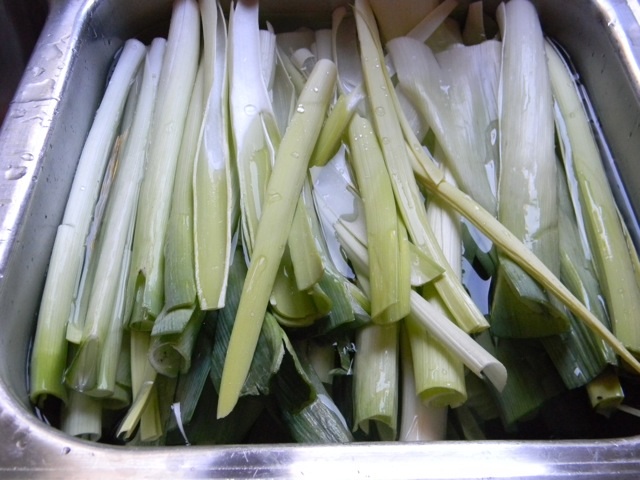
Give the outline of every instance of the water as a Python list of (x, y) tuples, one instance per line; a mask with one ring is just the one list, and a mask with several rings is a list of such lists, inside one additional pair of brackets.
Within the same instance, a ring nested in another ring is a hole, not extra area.
[(17, 180), (25, 176), (26, 172), (27, 172), (27, 168), (23, 166), (10, 166), (4, 173), (4, 178), (7, 180)]

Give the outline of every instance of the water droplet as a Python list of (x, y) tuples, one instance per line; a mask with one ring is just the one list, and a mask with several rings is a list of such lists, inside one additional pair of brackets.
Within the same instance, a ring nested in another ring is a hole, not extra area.
[(390, 144), (391, 141), (390, 138), (385, 136), (385, 137), (382, 138), (382, 143), (386, 145)]
[(493, 128), (490, 133), (490, 139), (491, 145), (495, 145), (497, 140), (497, 129)]
[(300, 156), (299, 152), (295, 152), (295, 151), (291, 153), (291, 155), (292, 157), (297, 159), (301, 157)]
[(25, 116), (27, 112), (26, 113), (26, 109), (20, 108), (15, 108), (11, 114), (12, 119), (13, 118), (21, 118)]
[(305, 109), (303, 105), (301, 104), (299, 104), (296, 109), (297, 112), (300, 113), (304, 113), (305, 111)]
[(19, 96), (21, 102), (36, 101), (52, 97), (55, 86), (55, 80), (51, 78), (48, 78), (41, 81), (28, 83), (24, 85)]
[(67, 455), (71, 452), (71, 448), (69, 447), (64, 447), (62, 450), (63, 455)]
[(246, 105), (245, 104), (244, 111), (247, 116), (248, 115), (254, 115), (257, 113), (257, 109), (254, 105), (250, 104)]
[(281, 194), (277, 193), (273, 193), (268, 196), (268, 200), (270, 203), (274, 203), (280, 201), (282, 198)]
[(41, 75), (45, 72), (45, 69), (41, 67), (37, 66), (31, 68), (31, 72), (34, 77), (37, 77)]
[(12, 166), (5, 170), (4, 176), (6, 180), (16, 180), (23, 177), (26, 173), (27, 172), (27, 168), (23, 166), (19, 166), (15, 167)]
[(375, 110), (376, 115), (380, 117), (384, 116), (385, 114), (385, 109), (382, 107), (377, 107)]
[(314, 87), (313, 90), (313, 92), (317, 93), (319, 92), (319, 88), (318, 87)]
[(32, 153), (26, 152), (22, 154), (21, 153), (20, 158), (24, 161), (32, 161), (34, 160), (34, 156)]

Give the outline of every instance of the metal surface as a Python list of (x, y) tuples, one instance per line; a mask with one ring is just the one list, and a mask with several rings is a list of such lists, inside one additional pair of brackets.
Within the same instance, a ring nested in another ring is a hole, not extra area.
[[(77, 159), (100, 95), (111, 58), (124, 39), (135, 34), (147, 38), (166, 27), (170, 0), (72, 0), (51, 2), (50, 15), (10, 108), (0, 138), (0, 478), (105, 478), (144, 477), (277, 478), (558, 478), (567, 477), (640, 478), (640, 437), (602, 441), (508, 442), (442, 442), (427, 444), (360, 444), (333, 446), (253, 446), (158, 448), (134, 449), (96, 445), (70, 438), (36, 419), (29, 404), (26, 387), (28, 343), (35, 324), (35, 316), (55, 232), (63, 210)], [(637, 165), (640, 148), (640, 31), (636, 0), (622, 1), (550, 0), (537, 2), (545, 30), (568, 49), (589, 91), (611, 148), (613, 159), (631, 200), (623, 214), (633, 226), (640, 207), (640, 174)], [(336, 2), (270, 1), (263, 1), (263, 10), (275, 13), (278, 24), (308, 22), (310, 18), (326, 23)]]

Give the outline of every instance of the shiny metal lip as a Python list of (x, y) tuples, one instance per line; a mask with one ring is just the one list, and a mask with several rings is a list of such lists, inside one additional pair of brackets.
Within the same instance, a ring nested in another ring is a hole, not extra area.
[[(171, 0), (51, 0), (49, 17), (0, 132), (0, 332), (0, 478), (118, 478), (122, 477), (229, 478), (554, 478), (578, 476), (592, 478), (640, 478), (640, 436), (607, 440), (510, 441), (358, 444), (318, 446), (283, 445), (202, 447), (126, 448), (93, 444), (67, 436), (37, 419), (29, 404), (26, 387), (28, 348), (55, 230), (60, 220), (80, 149), (97, 104), (110, 60), (123, 40), (135, 34), (150, 35), (166, 26)], [(569, 52), (590, 94), (612, 153), (611, 179), (614, 185), (623, 184), (629, 201), (620, 196), (621, 209), (638, 245), (637, 220), (640, 209), (640, 175), (635, 164), (640, 145), (640, 8), (635, 0), (550, 0), (536, 1), (546, 33), (557, 39)], [(278, 23), (320, 17), (328, 19), (331, 10), (342, 1), (263, 0), (263, 11), (273, 13)]]

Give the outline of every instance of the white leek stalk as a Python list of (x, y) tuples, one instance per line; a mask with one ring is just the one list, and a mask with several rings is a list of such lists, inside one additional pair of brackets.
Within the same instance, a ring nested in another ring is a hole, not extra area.
[(125, 45), (97, 113), (81, 154), (62, 222), (57, 232), (40, 309), (31, 367), (31, 383), (30, 394), (33, 402), (39, 402), (49, 394), (65, 400), (67, 395), (62, 383), (62, 375), (67, 359), (66, 328), (72, 311), (74, 298), (80, 277), (84, 251), (83, 246), (89, 230), (94, 206), (98, 196), (104, 171), (131, 83), (145, 54), (145, 47), (138, 40), (128, 40)]
[(140, 94), (130, 134), (124, 147), (108, 201), (101, 232), (100, 250), (96, 254), (95, 278), (90, 290), (82, 339), (65, 376), (67, 384), (77, 390), (97, 396), (110, 396), (115, 386), (118, 356), (124, 326), (123, 311), (125, 288), (130, 256), (132, 230), (140, 186), (144, 172), (149, 127), (154, 109), (157, 87), (166, 43), (164, 39), (155, 39), (146, 58)]

